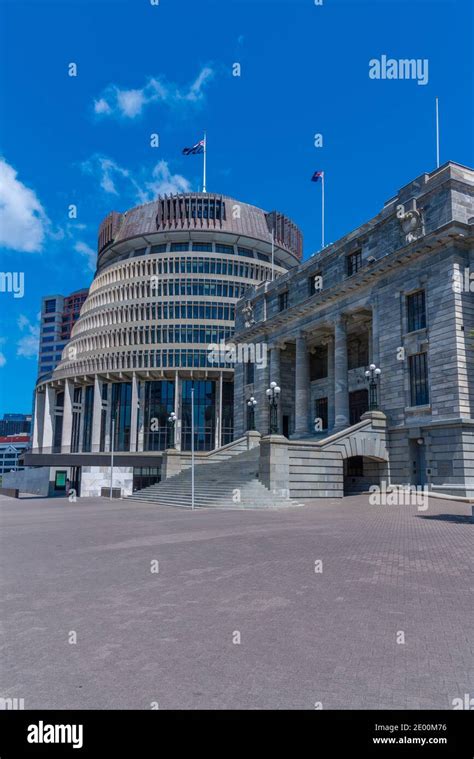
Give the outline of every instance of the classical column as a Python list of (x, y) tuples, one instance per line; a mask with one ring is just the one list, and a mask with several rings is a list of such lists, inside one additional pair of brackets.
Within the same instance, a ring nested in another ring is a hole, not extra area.
[(262, 341), (262, 353), (263, 359), (261, 363), (255, 365), (255, 371), (254, 394), (257, 400), (258, 404), (256, 408), (256, 429), (264, 435), (268, 433), (269, 425), (269, 405), (266, 393), (270, 383), (270, 359), (267, 341)]
[(35, 394), (35, 409), (34, 418), (33, 441), (33, 452), (41, 452), (43, 436), (45, 401), (45, 392), (40, 392), (37, 390)]
[(369, 349), (370, 350), (371, 362), (376, 364), (376, 366), (379, 366), (380, 357), (379, 354), (379, 311), (378, 307), (377, 302), (374, 302), (372, 306), (371, 338), (371, 345)]
[(72, 381), (66, 378), (64, 388), (63, 426), (62, 429), (61, 452), (64, 453), (70, 453), (71, 447), (72, 423), (72, 410), (74, 386)]
[(334, 335), (329, 335), (322, 340), (323, 344), (327, 346), (327, 376), (328, 398), (328, 430), (333, 430), (335, 423), (335, 366), (334, 343)]
[(334, 356), (335, 372), (334, 382), (335, 404), (335, 431), (341, 430), (349, 426), (349, 406), (348, 383), (347, 333), (346, 318), (344, 314), (338, 314), (335, 320)]
[(308, 434), (309, 402), (310, 393), (309, 380), (309, 359), (305, 335), (301, 334), (296, 337), (295, 387), (295, 437)]
[(132, 376), (132, 385), (131, 406), (130, 429), (130, 452), (136, 452), (137, 448), (137, 436), (138, 414), (138, 406), (139, 402), (138, 393), (138, 384), (136, 371)]
[(55, 389), (47, 384), (45, 391), (44, 416), (43, 428), (42, 451), (44, 453), (51, 453), (53, 445), (54, 416), (55, 404)]
[(112, 405), (112, 383), (108, 383), (107, 393), (106, 414), (105, 426), (104, 445), (104, 452), (109, 452), (111, 449), (111, 427)]
[(97, 376), (95, 376), (94, 383), (93, 409), (92, 420), (92, 426), (91, 449), (92, 452), (99, 452), (100, 448), (101, 419), (102, 415), (102, 383)]

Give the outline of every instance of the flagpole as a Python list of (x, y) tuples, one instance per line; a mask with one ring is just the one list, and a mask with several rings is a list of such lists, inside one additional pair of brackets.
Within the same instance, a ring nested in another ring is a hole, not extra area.
[(203, 162), (203, 190), (202, 188), (203, 193), (206, 193), (206, 163), (207, 143), (207, 139), (206, 132), (204, 132), (204, 141)]
[(322, 219), (322, 250), (325, 245), (325, 172), (322, 172), (322, 203), (321, 207)]
[(440, 164), (439, 153), (439, 110), (438, 97), (436, 97), (436, 147), (437, 163), (437, 167), (438, 169)]
[(274, 230), (272, 227), (272, 233), (271, 252), (271, 262), (272, 278), (272, 282), (274, 279)]

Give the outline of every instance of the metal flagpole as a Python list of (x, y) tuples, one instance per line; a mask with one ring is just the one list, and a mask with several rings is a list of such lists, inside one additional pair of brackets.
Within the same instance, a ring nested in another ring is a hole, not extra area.
[(207, 143), (207, 139), (206, 132), (204, 132), (204, 141), (203, 162), (203, 193), (206, 193), (206, 165)]
[(194, 510), (194, 496), (195, 498), (194, 489), (194, 432), (194, 386), (191, 389), (191, 455), (191, 480), (192, 510)]
[(271, 251), (271, 260), (272, 278), (272, 282), (274, 279), (274, 230), (272, 227), (272, 241), (271, 246), (272, 244)]
[(113, 481), (113, 477), (114, 455), (114, 447), (115, 425), (115, 419), (112, 419), (112, 423), (111, 444), (111, 462), (110, 467), (111, 465), (110, 480), (110, 493), (109, 498), (112, 499)]
[(439, 108), (438, 97), (436, 97), (436, 147), (437, 163), (437, 167), (438, 169), (440, 164), (439, 153)]
[(322, 250), (325, 245), (325, 172), (322, 172)]

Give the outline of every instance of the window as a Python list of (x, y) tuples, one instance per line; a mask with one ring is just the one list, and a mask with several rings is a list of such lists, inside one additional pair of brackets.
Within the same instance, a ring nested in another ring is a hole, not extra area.
[(311, 275), (308, 279), (308, 290), (309, 296), (313, 296), (316, 292), (320, 292), (322, 288), (322, 277), (320, 272)]
[(170, 248), (171, 252), (188, 251), (189, 249), (189, 243), (185, 242), (186, 243), (172, 243)]
[(270, 257), (267, 255), (260, 252), (257, 252), (257, 256), (259, 260), (265, 261), (268, 262), (270, 261)]
[(229, 245), (221, 244), (216, 244), (215, 248), (216, 252), (220, 253), (233, 254), (234, 250), (233, 246)]
[(42, 338), (42, 343), (54, 342), (54, 336), (47, 336)]
[(362, 254), (360, 250), (347, 256), (347, 272), (348, 276), (352, 276), (361, 268), (362, 262)]
[(250, 249), (242, 247), (238, 247), (238, 255), (249, 257), (249, 258), (253, 258), (253, 251)]
[(328, 398), (326, 397), (315, 399), (315, 419), (322, 420), (316, 429), (316, 422), (315, 424), (315, 431), (324, 430), (328, 430)]
[(55, 327), (53, 326), (48, 326), (43, 328), (43, 333), (51, 333), (55, 331)]
[(167, 245), (165, 242), (164, 244), (160, 244), (152, 246), (151, 248), (151, 252), (152, 254), (164, 252), (166, 251)]
[(48, 313), (52, 313), (56, 311), (56, 301), (54, 300), (49, 300), (45, 301), (45, 312)]
[(425, 290), (420, 290), (412, 294), (411, 294), (406, 297), (407, 312), (407, 331), (410, 332), (421, 329), (426, 327)]
[(246, 379), (245, 380), (246, 384), (250, 384), (254, 383), (255, 373), (255, 364), (250, 361), (246, 363), (246, 367), (245, 371), (246, 375)]
[(367, 366), (369, 363), (369, 354), (368, 333), (357, 338), (348, 340), (347, 348), (348, 362), (348, 368), (349, 370)]
[(427, 352), (423, 352), (409, 356), (410, 390), (410, 401), (412, 406), (427, 405), (429, 402)]
[(55, 321), (55, 317), (46, 317), (43, 319), (44, 323), (54, 323)]
[(143, 249), (138, 249), (134, 251), (133, 256), (133, 257), (137, 257), (145, 255), (146, 251), (146, 248), (141, 248)]
[(288, 308), (288, 291), (284, 291), (278, 295), (278, 302), (279, 310), (280, 312)]
[(313, 352), (309, 354), (309, 359), (310, 381), (326, 378), (328, 375), (328, 348), (326, 344), (321, 346), (316, 346)]
[(208, 252), (212, 251), (212, 244), (211, 242), (205, 243), (198, 243), (196, 242), (192, 244), (192, 250), (195, 251), (201, 251)]

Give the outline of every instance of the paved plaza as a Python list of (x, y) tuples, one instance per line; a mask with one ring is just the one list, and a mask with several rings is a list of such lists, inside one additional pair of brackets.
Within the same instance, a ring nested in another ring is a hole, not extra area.
[(0, 496), (2, 615), (4, 622), (0, 696), (22, 698), (27, 709), (55, 708), (148, 709), (157, 701), (160, 709), (313, 708), (319, 701), (325, 709), (451, 709), (453, 699), (472, 693), (472, 534), (471, 505), (432, 499), (426, 513), (409, 506), (370, 506), (366, 494), (343, 499), (313, 502), (301, 508), (261, 511), (188, 510), (144, 505), (129, 501), (44, 499), (29, 497), (16, 500)]

